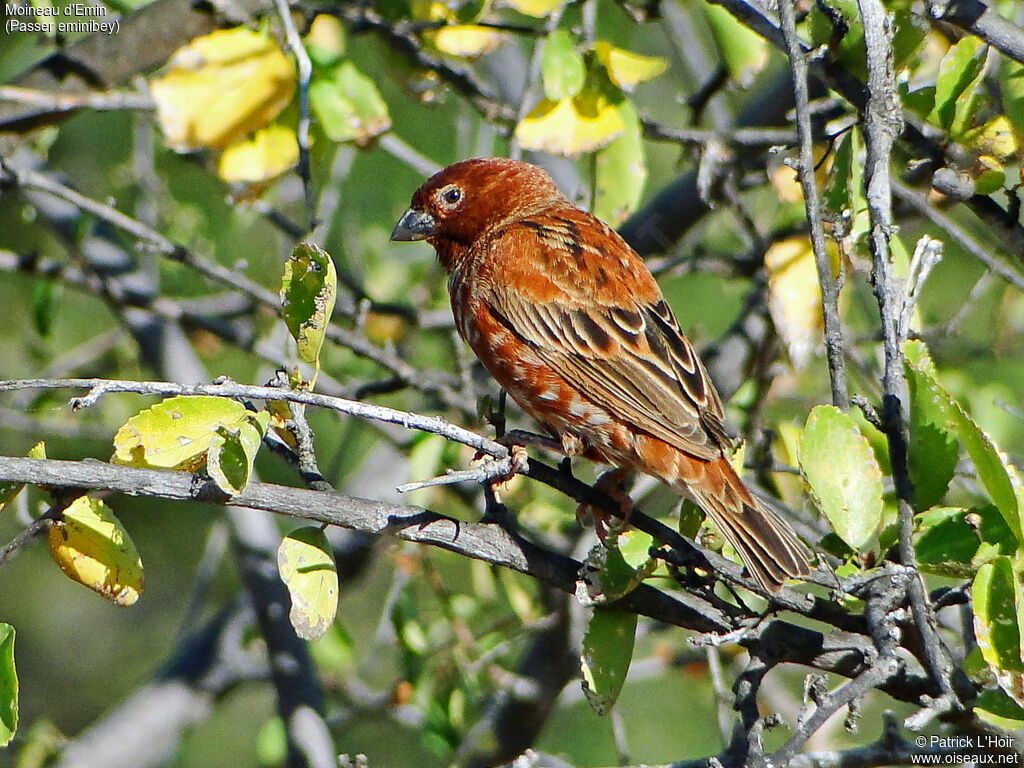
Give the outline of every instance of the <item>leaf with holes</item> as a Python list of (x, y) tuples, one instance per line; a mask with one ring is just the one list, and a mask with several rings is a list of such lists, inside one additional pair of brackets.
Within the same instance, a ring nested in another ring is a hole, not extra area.
[(972, 606), (974, 610), (974, 627), (975, 637), (984, 658), (1002, 690), (1019, 705), (1024, 706), (1024, 658), (1022, 654), (1022, 625), (1024, 621), (1024, 597), (1019, 577), (1014, 571), (1010, 557), (1000, 556), (980, 568), (974, 580), (972, 591)]
[(632, 657), (637, 623), (637, 614), (616, 609), (598, 606), (594, 610), (583, 639), (583, 650), (581, 656), (582, 686), (588, 701), (598, 715), (605, 715), (615, 703), (626, 678)]
[(294, 250), (286, 264), (280, 294), (283, 318), (292, 336), (296, 340), (300, 359), (319, 368), (319, 355), (335, 304), (337, 289), (337, 274), (332, 260), (328, 253), (316, 245), (301, 242)]
[(212, 438), (221, 427), (236, 429), (249, 422), (253, 414), (237, 401), (227, 398), (208, 396), (175, 396), (167, 399), (133, 416), (117, 432), (114, 439), (115, 452), (111, 462), (136, 467), (195, 471), (205, 462)]
[(331, 547), (323, 530), (315, 525), (293, 530), (281, 542), (278, 552), (278, 565), (281, 578), (288, 588), (291, 599), (290, 620), (298, 636), (307, 640), (317, 640), (332, 626), (337, 611), (338, 595), (338, 578)]
[(260, 447), (271, 416), (266, 410), (252, 415), (248, 421), (234, 428), (223, 426), (219, 427), (211, 439), (207, 460), (207, 470), (210, 476), (222, 491), (229, 495), (236, 495), (245, 490), (251, 478), (255, 459)]

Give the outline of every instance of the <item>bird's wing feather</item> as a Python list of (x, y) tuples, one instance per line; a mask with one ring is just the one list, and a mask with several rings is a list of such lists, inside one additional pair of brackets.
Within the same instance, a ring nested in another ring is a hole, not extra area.
[(576, 209), (564, 209), (506, 226), (486, 243), (491, 274), (488, 283), (489, 303), (497, 318), (584, 397), (636, 427), (692, 455), (705, 459), (718, 458), (730, 439), (724, 427), (721, 402), (688, 340), (683, 336), (655, 281), (629, 246), (599, 221)]

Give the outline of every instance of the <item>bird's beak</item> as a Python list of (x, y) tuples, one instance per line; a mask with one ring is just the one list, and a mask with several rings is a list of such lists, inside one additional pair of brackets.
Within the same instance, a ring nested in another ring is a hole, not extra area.
[(410, 208), (400, 218), (391, 235), (391, 241), (413, 241), (425, 239), (436, 233), (437, 223), (433, 216), (428, 213)]

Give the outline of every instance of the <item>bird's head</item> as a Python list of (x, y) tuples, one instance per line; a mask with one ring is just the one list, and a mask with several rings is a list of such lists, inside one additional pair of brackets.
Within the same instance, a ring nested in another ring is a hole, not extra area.
[(410, 207), (402, 216), (392, 232), (391, 239), (395, 241), (427, 240), (440, 252), (448, 244), (467, 247), (495, 226), (565, 200), (544, 169), (528, 163), (500, 158), (477, 158), (456, 163), (432, 176), (414, 193)]

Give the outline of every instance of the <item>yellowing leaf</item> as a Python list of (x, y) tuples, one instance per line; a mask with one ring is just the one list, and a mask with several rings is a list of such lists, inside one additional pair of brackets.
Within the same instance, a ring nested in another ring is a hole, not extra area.
[(507, 5), (524, 14), (538, 18), (542, 18), (550, 14), (565, 4), (566, 0), (506, 0)]
[(189, 151), (202, 148), (222, 149), (242, 139), (271, 122), (291, 100), (296, 82), (294, 67), (274, 41), (264, 35), (242, 27), (218, 31), (194, 40), (171, 56), (169, 72), (151, 81), (150, 89), (157, 106), (157, 116), (169, 146), (179, 151)]
[(996, 161), (1004, 161), (1015, 155), (1018, 150), (1018, 145), (1014, 132), (1014, 127), (1005, 115), (999, 115), (986, 123), (979, 135), (972, 143), (972, 148), (984, 155), (992, 155)]
[(337, 611), (338, 595), (338, 579), (331, 547), (322, 529), (314, 525), (294, 530), (283, 539), (278, 551), (278, 567), (281, 578), (288, 588), (291, 599), (290, 620), (298, 636), (307, 640), (317, 640), (332, 626)]
[(809, 236), (795, 236), (771, 245), (765, 255), (765, 262), (768, 272), (768, 304), (773, 321), (785, 343), (790, 360), (797, 370), (804, 368), (821, 342), (823, 325), (821, 296), (814, 256)]
[(972, 589), (972, 605), (974, 609), (974, 627), (975, 637), (983, 656), (999, 685), (1019, 705), (1024, 707), (1024, 660), (1022, 660), (1021, 611), (1024, 607), (1024, 596), (1018, 574), (1014, 573), (1011, 559), (1006, 556), (999, 556), (978, 570)]
[(299, 149), (295, 131), (283, 125), (275, 124), (262, 129), (250, 138), (228, 146), (221, 156), (218, 165), (218, 172), (222, 179), (232, 182), (257, 183), (272, 180), (298, 163)]
[(112, 459), (113, 463), (145, 468), (194, 470), (203, 464), (212, 438), (220, 427), (237, 428), (256, 416), (235, 400), (211, 396), (180, 396), (166, 399), (131, 418), (119, 429), (114, 438), (115, 453)]
[(337, 62), (345, 51), (345, 33), (341, 22), (337, 17), (326, 14), (319, 14), (314, 18), (304, 39), (305, 46), (312, 60), (323, 67)]
[(280, 296), (282, 304), (282, 315), (292, 336), (296, 340), (300, 359), (319, 367), (319, 355), (327, 325), (333, 312), (337, 289), (337, 276), (333, 262), (327, 252), (317, 246), (306, 243), (299, 243), (286, 263)]
[(573, 156), (593, 151), (607, 145), (625, 130), (625, 123), (617, 105), (611, 103), (607, 96), (584, 89), (575, 97), (555, 102), (548, 99), (542, 100), (517, 126), (515, 134), (522, 148), (556, 155)]
[(143, 590), (142, 563), (134, 544), (126, 531), (107, 505), (102, 500), (81, 496), (64, 510), (61, 520), (54, 521), (49, 532), (49, 548), (54, 561), (69, 578), (97, 592), (117, 605), (126, 606), (134, 604)]
[(640, 83), (650, 80), (664, 72), (668, 65), (667, 61), (660, 57), (650, 57), (615, 47), (609, 41), (597, 41), (594, 46), (594, 50), (598, 58), (605, 67), (612, 81), (624, 90), (631, 91)]
[(478, 25), (466, 24), (441, 27), (433, 33), (433, 44), (439, 50), (450, 55), (465, 58), (475, 58), (492, 52), (498, 48), (504, 40), (504, 35), (494, 29)]
[(387, 108), (373, 81), (360, 72), (351, 61), (345, 61), (326, 74), (316, 77), (310, 85), (310, 101), (312, 109), (328, 138), (336, 142), (354, 141), (360, 146), (367, 146), (374, 137), (388, 130), (391, 124)]
[(244, 491), (250, 480), (255, 459), (270, 420), (270, 412), (262, 411), (234, 429), (224, 426), (219, 427), (211, 438), (207, 459), (207, 471), (220, 489), (229, 495), (236, 495)]

